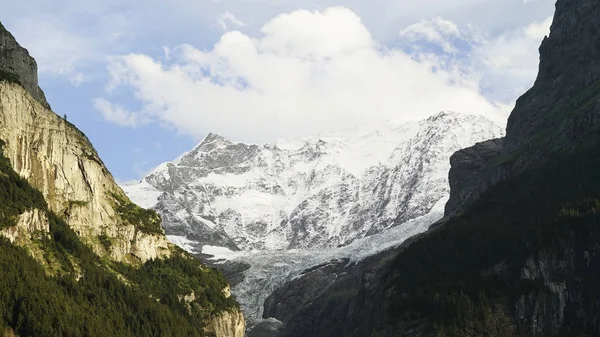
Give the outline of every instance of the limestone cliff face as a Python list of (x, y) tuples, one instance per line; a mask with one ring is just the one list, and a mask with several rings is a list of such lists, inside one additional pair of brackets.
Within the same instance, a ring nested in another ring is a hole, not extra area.
[(4, 236), (6, 238), (12, 243), (22, 246), (28, 245), (32, 240), (34, 238), (45, 237), (49, 237), (50, 229), (47, 214), (43, 211), (37, 209), (33, 209), (20, 215), (15, 226), (3, 229), (0, 233), (0, 236)]
[[(206, 332), (213, 334), (217, 337), (244, 337), (245, 335), (246, 323), (243, 314), (239, 309), (235, 308), (228, 311), (221, 312), (216, 317), (212, 317), (206, 324)], [(222, 291), (226, 298), (231, 297), (231, 290), (229, 286), (226, 286)]]
[[(19, 85), (2, 81), (0, 85), (0, 138), (6, 142), (5, 155), (10, 161), (15, 171), (43, 193), (52, 211), (62, 217), (76, 233), (100, 255), (108, 255), (115, 260), (128, 262), (145, 261), (170, 255), (170, 245), (163, 234), (145, 234), (116, 211), (117, 199), (129, 201), (99, 158), (96, 152), (86, 137), (72, 125), (48, 109)], [(108, 248), (99, 241), (98, 236), (106, 236), (111, 244)]]
[[(180, 299), (186, 302), (196, 301), (205, 308), (199, 317), (210, 332), (219, 337), (244, 335), (245, 321), (235, 300), (224, 298), (217, 292), (224, 287), (223, 294), (229, 297), (230, 291), (225, 280), (214, 271), (201, 272), (206, 282), (195, 276), (187, 278), (190, 268), (204, 268), (198, 261), (180, 262), (194, 259), (169, 243), (161, 227), (161, 219), (155, 212), (142, 209), (131, 202), (114, 180), (86, 136), (70, 123), (52, 112), (37, 82), (37, 67), (35, 62), (0, 23), (0, 137), (3, 165), (7, 167), (14, 185), (7, 185), (7, 200), (13, 200), (12, 191), (25, 184), (31, 195), (23, 197), (36, 199), (31, 206), (22, 200), (15, 201), (18, 213), (11, 213), (15, 218), (4, 217), (0, 236), (26, 249), (19, 254), (27, 252), (41, 264), (48, 275), (69, 275), (79, 281), (91, 269), (102, 275), (112, 275), (111, 264), (104, 259), (88, 260), (89, 250), (81, 248), (80, 241), (90, 246), (97, 255), (128, 264), (117, 277), (128, 285), (135, 284), (130, 280), (136, 277), (134, 271), (146, 261), (171, 257), (176, 262), (164, 261), (164, 276), (151, 281), (151, 286), (141, 282), (134, 287), (146, 298), (163, 298), (176, 289), (164, 289), (164, 285), (177, 283), (180, 288), (193, 288)], [(47, 249), (70, 240), (78, 249)], [(67, 239), (60, 237), (65, 233), (64, 223), (55, 217), (61, 218), (82, 239), (74, 240), (72, 231), (66, 231)], [(212, 302), (204, 297), (197, 299), (193, 289), (198, 293), (205, 291), (216, 299)], [(16, 178), (14, 172), (28, 181), (29, 185)], [(164, 321), (157, 319), (154, 323), (160, 328)], [(165, 308), (179, 310), (166, 302)], [(63, 312), (53, 312), (53, 317), (63, 315)], [(42, 193), (43, 199), (31, 187)], [(192, 330), (199, 332), (197, 323)], [(136, 302), (134, 312), (140, 309)], [(98, 263), (105, 267), (96, 269)], [(189, 269), (179, 270), (183, 265)]]
[(217, 337), (244, 337), (245, 333), (245, 321), (242, 313), (237, 309), (233, 309), (230, 311), (225, 311), (221, 313), (217, 316), (212, 318), (207, 324), (206, 331), (213, 334)]
[[(45, 211), (37, 209), (33, 209), (20, 215), (17, 220), (15, 225), (0, 231), (0, 236), (1, 236), (7, 239), (12, 243), (24, 247), (28, 247), (29, 253), (41, 264), (48, 267), (48, 263), (44, 256), (44, 251), (37, 245), (32, 245), (32, 242), (38, 241), (44, 238), (50, 238), (50, 230), (48, 216)], [(55, 273), (51, 268), (45, 268), (50, 274)]]

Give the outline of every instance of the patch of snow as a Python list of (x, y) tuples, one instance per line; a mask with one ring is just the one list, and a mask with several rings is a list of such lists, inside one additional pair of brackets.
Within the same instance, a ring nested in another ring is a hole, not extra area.
[(127, 196), (135, 203), (140, 207), (148, 209), (154, 207), (159, 201), (159, 197), (161, 196), (162, 192), (158, 190), (145, 180), (140, 181), (135, 184), (124, 185), (124, 190)]
[(211, 258), (217, 260), (222, 263), (226, 261), (226, 260), (230, 260), (238, 258), (248, 253), (245, 252), (233, 251), (225, 247), (221, 247), (205, 245), (202, 248), (202, 254), (212, 255), (215, 257)]
[(187, 251), (191, 253), (196, 253), (195, 242), (187, 239), (185, 236), (167, 235), (167, 239), (174, 244)]
[(300, 249), (273, 251), (262, 251), (234, 252), (234, 254), (220, 254), (218, 258), (247, 263), (251, 266), (244, 274), (244, 281), (236, 286), (232, 290), (242, 307), (247, 322), (251, 324), (259, 322), (262, 317), (264, 300), (277, 288), (299, 276), (303, 270), (337, 259), (349, 258), (350, 264), (358, 262), (368, 257), (398, 246), (410, 237), (425, 232), (432, 224), (443, 216), (444, 206), (449, 198), (445, 197), (439, 200), (429, 214), (409, 221), (378, 234), (357, 240), (346, 246), (332, 249)]

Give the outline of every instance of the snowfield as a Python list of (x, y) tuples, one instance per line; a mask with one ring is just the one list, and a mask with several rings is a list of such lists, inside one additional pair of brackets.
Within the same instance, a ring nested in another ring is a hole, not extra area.
[(388, 229), (395, 223), (401, 223), (428, 214), (437, 201), (449, 194), (448, 177), (450, 154), (484, 140), (501, 136), (504, 130), (484, 117), (443, 112), (422, 121), (395, 125), (391, 123), (359, 127), (339, 133), (318, 135), (266, 144), (247, 144), (235, 142), (211, 133), (196, 147), (172, 162), (162, 164), (138, 184), (122, 186), (132, 200), (144, 207), (154, 208), (161, 214), (166, 234), (186, 237), (200, 245), (223, 246), (235, 250), (265, 250), (333, 248)]

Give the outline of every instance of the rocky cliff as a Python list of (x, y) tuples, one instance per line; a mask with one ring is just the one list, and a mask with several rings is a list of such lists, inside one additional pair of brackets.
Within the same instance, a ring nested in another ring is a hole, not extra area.
[[(43, 93), (37, 83), (37, 63), (0, 23), (0, 75), (0, 131), (0, 138), (5, 142), (4, 155), (9, 159), (14, 170), (29, 181), (33, 186), (42, 192), (52, 211), (60, 215), (98, 255), (108, 255), (115, 260), (129, 262), (144, 262), (151, 259), (169, 256), (170, 252), (169, 244), (162, 232), (158, 219), (144, 219), (130, 216), (135, 210), (102, 162), (87, 137), (71, 124), (51, 111)], [(110, 241), (110, 245), (100, 243), (99, 237), (103, 237)], [(140, 222), (156, 222), (144, 227)]]
[(213, 334), (217, 337), (244, 337), (246, 327), (244, 317), (242, 313), (239, 309), (231, 309), (233, 310), (223, 312), (216, 316), (212, 318), (207, 322), (207, 326), (206, 331)]
[(600, 32), (600, 4), (592, 0), (561, 0), (556, 3), (556, 11), (550, 34), (541, 44), (539, 72), (533, 87), (518, 99), (516, 105), (509, 118), (505, 137), (502, 143), (493, 144), (493, 150), (488, 146), (477, 146), (463, 151), (463, 160), (454, 163), (451, 173), (451, 184), (458, 186), (462, 185), (459, 176), (466, 172), (471, 172), (474, 177), (467, 183), (475, 193), (453, 193), (448, 204), (447, 213), (451, 212), (460, 205), (468, 206), (490, 187), (527, 169), (542, 166), (550, 155), (558, 151), (566, 153), (596, 137), (594, 132), (600, 125), (600, 41), (597, 37)]
[(21, 336), (89, 335), (94, 336), (203, 336), (208, 333), (220, 337), (243, 337), (245, 322), (238, 305), (231, 296), (226, 279), (219, 272), (203, 265), (168, 241), (161, 227), (161, 218), (154, 212), (143, 209), (132, 203), (116, 183), (85, 135), (74, 126), (51, 111), (37, 83), (36, 63), (0, 23), (0, 268), (3, 272), (0, 289), (0, 326)]
[[(63, 216), (65, 220), (98, 255), (108, 255), (117, 261), (134, 262), (169, 256), (170, 252), (169, 244), (160, 227), (160, 219), (137, 219), (130, 216), (134, 209), (131, 203), (114, 180), (83, 133), (41, 104), (19, 85), (0, 81), (0, 138), (5, 142), (4, 153), (16, 171), (42, 192), (52, 211)], [(139, 221), (156, 221), (154, 231), (141, 226)], [(111, 243), (109, 247), (100, 243), (99, 236), (106, 236)]]
[(450, 166), (449, 177), (450, 197), (445, 208), (445, 215), (450, 215), (478, 197), (488, 187), (485, 183), (489, 180), (483, 180), (474, 179), (474, 177), (483, 176), (486, 174), (485, 170), (488, 166), (492, 158), (496, 158), (501, 154), (503, 139), (499, 138), (478, 143), (471, 147), (459, 150), (450, 157)]

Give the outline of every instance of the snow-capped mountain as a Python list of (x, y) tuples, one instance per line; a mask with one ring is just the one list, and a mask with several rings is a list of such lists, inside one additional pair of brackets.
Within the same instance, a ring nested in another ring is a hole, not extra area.
[(390, 123), (352, 129), (345, 132), (315, 136), (266, 144), (247, 144), (234, 142), (211, 133), (197, 146), (172, 162), (162, 164), (140, 182), (123, 186), (130, 198), (141, 206), (155, 209), (161, 214), (167, 234), (177, 238), (191, 250), (196, 246), (199, 253), (202, 245), (221, 246), (244, 250), (263, 250), (305, 248), (325, 248), (348, 244), (357, 239), (381, 232), (397, 224), (428, 214), (434, 205), (448, 195), (449, 156), (456, 151), (484, 140), (502, 136), (503, 129), (484, 117), (443, 112), (422, 121), (395, 125)]

